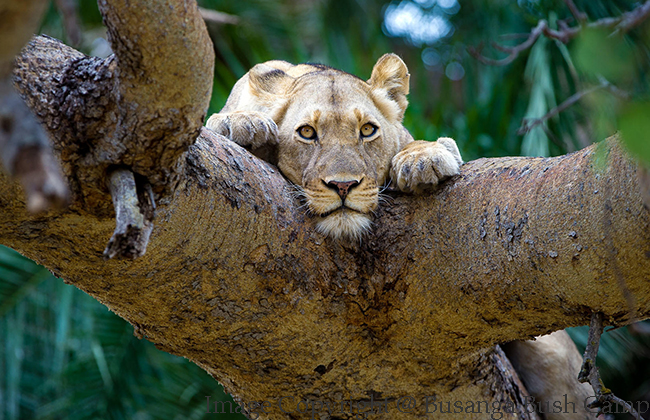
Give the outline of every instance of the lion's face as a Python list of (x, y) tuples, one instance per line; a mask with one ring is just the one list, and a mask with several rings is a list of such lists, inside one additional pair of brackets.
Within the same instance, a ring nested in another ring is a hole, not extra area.
[(318, 230), (332, 237), (357, 238), (370, 227), (372, 213), (379, 205), (379, 189), (385, 182), (389, 174), (391, 160), (409, 135), (400, 122), (406, 105), (405, 95), (408, 91), (408, 73), (405, 65), (396, 55), (383, 56), (375, 66), (371, 79), (367, 82), (349, 74), (325, 67), (318, 71), (304, 72), (308, 66), (295, 66), (292, 71), (284, 73), (287, 79), (282, 82), (285, 91), (274, 118), (278, 126), (278, 166), (285, 176), (301, 188), (309, 212), (316, 217)]

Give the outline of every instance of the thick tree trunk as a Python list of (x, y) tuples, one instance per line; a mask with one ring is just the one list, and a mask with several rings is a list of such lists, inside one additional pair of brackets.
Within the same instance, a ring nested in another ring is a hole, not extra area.
[(378, 214), (374, 231), (361, 245), (343, 246), (319, 235), (294, 200), (286, 180), (276, 170), (229, 141), (205, 131), (188, 154), (183, 183), (170, 203), (158, 209), (157, 222), (147, 256), (132, 262), (103, 260), (101, 251), (113, 228), (113, 220), (81, 212), (68, 212), (32, 218), (23, 211), (17, 187), (3, 179), (0, 188), (0, 241), (51, 268), (55, 273), (89, 293), (133, 324), (138, 332), (165, 350), (196, 361), (243, 401), (270, 401), (271, 418), (279, 418), (278, 397), (289, 396), (300, 399), (337, 401), (370, 398), (390, 401), (388, 418), (401, 418), (396, 403), (403, 396), (415, 397), (419, 414), (423, 414), (425, 397), (435, 395), (439, 401), (509, 400), (495, 384), (499, 375), (490, 349), (495, 344), (586, 323), (592, 310), (604, 311), (611, 325), (628, 322), (632, 314), (641, 319), (650, 313), (649, 215), (641, 202), (633, 166), (616, 146), (609, 151), (607, 167), (594, 166), (594, 147), (553, 159), (512, 158), (483, 159), (466, 164), (460, 176), (446, 183), (437, 193), (419, 197), (399, 195)]
[[(293, 196), (291, 187), (277, 170), (226, 139), (204, 129), (194, 145), (185, 151), (196, 135), (207, 101), (211, 74), (206, 42), (195, 19), (199, 11), (172, 0), (154, 4), (172, 10), (136, 10), (141, 2), (101, 3), (117, 56), (103, 60), (86, 57), (47, 38), (34, 39), (18, 62), (16, 85), (51, 134), (74, 197), (71, 209), (34, 216), (26, 212), (20, 188), (6, 177), (0, 178), (0, 241), (50, 268), (54, 273), (98, 299), (134, 325), (136, 332), (166, 351), (189, 358), (207, 370), (243, 403), (266, 401), (264, 418), (305, 418), (303, 400), (331, 402), (332, 418), (352, 418), (358, 407), (340, 401), (375, 401), (374, 418), (400, 419), (451, 408), (461, 418), (491, 418), (479, 401), (507, 404), (504, 418), (526, 418), (521, 386), (496, 344), (587, 323), (592, 311), (602, 311), (612, 326), (650, 315), (650, 217), (640, 198), (635, 166), (612, 140), (596, 154), (594, 146), (567, 156), (548, 159), (522, 158), (482, 159), (463, 165), (462, 174), (445, 183), (437, 192), (422, 196), (396, 195), (377, 214), (373, 231), (359, 244), (345, 245), (320, 236)], [(127, 167), (148, 180), (161, 198), (147, 255), (134, 261), (104, 260), (102, 252), (115, 226), (105, 176), (112, 166)], [(135, 26), (131, 13), (144, 32), (157, 30), (149, 20), (169, 19), (169, 38), (155, 55), (134, 40), (146, 39), (130, 32)], [(174, 25), (191, 28), (190, 35), (172, 29)], [(159, 58), (174, 56), (167, 68)], [(407, 396), (414, 398), (415, 407), (409, 410)], [(184, 52), (181, 45), (199, 46)]]

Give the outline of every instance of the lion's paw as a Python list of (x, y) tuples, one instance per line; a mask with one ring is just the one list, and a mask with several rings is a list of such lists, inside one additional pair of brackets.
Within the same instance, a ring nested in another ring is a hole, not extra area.
[(392, 159), (391, 168), (391, 177), (399, 189), (406, 192), (419, 192), (426, 188), (437, 184), (443, 180), (459, 173), (462, 160), (457, 145), (452, 138), (439, 138), (436, 142), (416, 141), (410, 143)]
[(226, 137), (242, 146), (256, 149), (266, 145), (275, 145), (278, 141), (278, 129), (276, 123), (271, 119), (258, 113), (252, 112), (236, 112), (234, 113), (214, 114), (207, 120), (206, 127)]

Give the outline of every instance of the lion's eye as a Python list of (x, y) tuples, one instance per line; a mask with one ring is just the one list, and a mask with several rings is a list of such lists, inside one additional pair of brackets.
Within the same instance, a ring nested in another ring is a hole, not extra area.
[(308, 140), (312, 140), (316, 138), (316, 132), (314, 128), (310, 126), (306, 125), (304, 125), (297, 129), (299, 135), (303, 138)]
[(366, 123), (361, 127), (360, 131), (361, 137), (369, 137), (373, 135), (377, 132), (377, 127), (374, 125), (370, 123)]

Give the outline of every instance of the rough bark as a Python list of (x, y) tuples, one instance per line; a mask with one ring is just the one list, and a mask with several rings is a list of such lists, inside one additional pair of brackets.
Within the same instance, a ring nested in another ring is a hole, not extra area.
[[(179, 159), (196, 137), (204, 119), (211, 93), (214, 59), (214, 51), (196, 3), (178, 0), (144, 1), (99, 1), (114, 55), (107, 58), (87, 57), (51, 38), (41, 37), (34, 39), (16, 61), (15, 83), (31, 108), (48, 127), (53, 136), (53, 147), (62, 160), (64, 174), (70, 181), (74, 207), (89, 209), (98, 214), (110, 214), (113, 210), (108, 199), (108, 175), (118, 168), (125, 168), (137, 175), (139, 189), (152, 190), (152, 204), (159, 200), (167, 200), (177, 185), (182, 168)], [(148, 234), (128, 229), (120, 232), (119, 226), (106, 251), (107, 256), (133, 257), (144, 254), (147, 244)]]
[[(593, 310), (602, 311), (612, 326), (630, 321), (631, 314), (644, 319), (650, 312), (650, 245), (649, 216), (639, 195), (635, 167), (616, 146), (608, 150), (608, 166), (594, 164), (594, 147), (570, 155), (547, 159), (521, 158), (482, 159), (464, 165), (461, 175), (446, 183), (437, 193), (418, 197), (399, 195), (379, 212), (373, 233), (360, 245), (345, 246), (318, 235), (294, 198), (286, 180), (273, 168), (232, 143), (205, 130), (188, 155), (183, 184), (169, 204), (158, 209), (158, 220), (146, 257), (133, 262), (102, 261), (102, 245), (110, 235), (114, 221), (87, 213), (69, 212), (33, 218), (23, 212), (16, 187), (3, 180), (0, 189), (0, 241), (51, 268), (58, 275), (92, 295), (135, 326), (137, 332), (167, 351), (187, 357), (206, 369), (241, 401), (277, 401), (281, 396), (330, 401), (389, 398), (390, 419), (411, 416), (396, 411), (398, 398), (409, 395), (418, 401), (417, 413), (422, 414), (426, 395), (451, 402), (496, 398), (487, 385), (497, 383), (496, 363), (488, 361), (493, 344), (520, 339), (587, 322)], [(271, 419), (283, 415), (274, 403)], [(635, 298), (631, 309), (626, 293)]]
[(61, 159), (63, 172), (70, 181), (74, 197), (73, 205), (105, 214), (113, 213), (107, 185), (107, 174), (113, 166), (123, 166), (142, 176), (151, 184), (158, 199), (166, 200), (178, 183), (180, 157), (194, 141), (204, 120), (211, 92), (213, 74), (214, 52), (196, 3), (177, 0), (162, 1), (99, 1), (108, 29), (109, 39), (115, 54), (105, 59), (86, 56), (52, 38), (38, 36), (30, 42), (16, 62), (15, 83), (31, 108), (48, 128), (53, 137), (53, 147)]
[[(594, 153), (594, 147), (553, 159), (512, 158), (482, 159), (464, 165), (461, 175), (445, 183), (437, 192), (422, 196), (396, 195), (377, 214), (373, 231), (359, 244), (340, 244), (318, 234), (281, 173), (231, 142), (204, 129), (186, 155), (181, 155), (194, 138), (206, 106), (211, 74), (206, 68), (205, 45), (195, 3), (173, 2), (100, 2), (117, 56), (104, 60), (86, 57), (49, 38), (36, 38), (23, 52), (16, 71), (17, 86), (55, 140), (55, 148), (73, 192), (73, 207), (36, 216), (26, 213), (19, 186), (0, 176), (0, 241), (50, 268), (54, 273), (87, 292), (134, 325), (136, 332), (162, 349), (186, 357), (203, 367), (244, 403), (269, 401), (267, 418), (305, 418), (305, 413), (283, 413), (277, 402), (284, 396), (285, 408), (296, 411), (299, 400), (329, 401), (338, 404), (332, 418), (353, 418), (355, 413), (341, 411), (340, 400), (387, 402), (386, 412), (369, 417), (397, 419), (426, 414), (426, 396), (445, 403), (481, 401), (513, 404), (504, 418), (525, 417), (522, 389), (495, 344), (586, 323), (592, 311), (604, 312), (608, 324), (617, 325), (650, 315), (650, 217), (642, 202), (634, 166), (611, 140), (605, 153)], [(148, 179), (162, 200), (146, 256), (134, 261), (103, 260), (103, 249), (116, 226), (105, 177), (115, 167), (126, 167)], [(397, 407), (408, 395), (416, 402), (412, 412)], [(484, 411), (480, 414), (455, 413), (456, 418), (491, 418)], [(607, 165), (594, 162), (600, 155), (607, 155)]]

